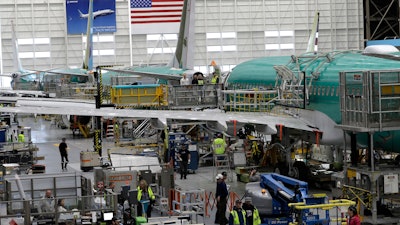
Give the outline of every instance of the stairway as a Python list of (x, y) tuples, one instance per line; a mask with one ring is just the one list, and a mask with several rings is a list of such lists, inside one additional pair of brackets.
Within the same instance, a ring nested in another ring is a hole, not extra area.
[[(277, 65), (273, 67), (276, 71), (279, 79), (277, 79), (276, 87), (278, 90), (278, 100), (284, 105), (299, 107), (303, 104), (304, 98), (308, 99), (308, 95), (305, 95), (304, 90), (304, 75), (300, 72), (297, 77), (295, 71), (291, 69), (285, 65)], [(307, 89), (306, 92), (307, 94)]]
[(114, 125), (110, 124), (111, 125), (107, 125), (106, 132), (106, 139), (114, 139)]

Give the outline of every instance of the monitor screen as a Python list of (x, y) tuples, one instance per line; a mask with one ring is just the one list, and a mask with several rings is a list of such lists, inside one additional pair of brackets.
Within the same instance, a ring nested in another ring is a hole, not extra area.
[(133, 205), (131, 204), (137, 205), (138, 203), (137, 199), (137, 195), (138, 191), (136, 190), (131, 190), (133, 191), (129, 191), (129, 199), (128, 197), (129, 204)]
[(129, 196), (127, 195), (130, 193), (128, 193), (130, 189), (130, 186), (128, 185), (123, 185), (125, 186), (121, 186), (121, 194), (125, 201), (126, 200), (127, 200)]
[(104, 212), (103, 215), (103, 220), (106, 221), (111, 221), (113, 217), (113, 212)]

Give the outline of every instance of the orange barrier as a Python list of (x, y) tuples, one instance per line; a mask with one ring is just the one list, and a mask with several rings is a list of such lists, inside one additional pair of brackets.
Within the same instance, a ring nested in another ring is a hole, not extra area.
[(228, 203), (227, 209), (228, 207), (230, 212), (232, 210), (236, 200), (241, 200), (242, 198), (235, 192), (230, 192), (229, 195), (227, 205)]
[[(216, 208), (216, 200), (215, 195), (211, 192), (207, 193), (209, 194), (206, 193), (206, 197), (205, 206), (206, 207), (205, 212), (205, 216), (209, 217), (210, 216), (209, 211), (210, 210), (211, 212), (215, 205)], [(210, 200), (212, 200), (212, 205), (210, 201)]]
[(170, 189), (169, 193), (168, 204), (169, 208), (168, 213), (169, 215), (173, 215), (173, 213), (172, 208), (173, 208), (172, 204), (175, 199), (175, 191), (174, 189)]

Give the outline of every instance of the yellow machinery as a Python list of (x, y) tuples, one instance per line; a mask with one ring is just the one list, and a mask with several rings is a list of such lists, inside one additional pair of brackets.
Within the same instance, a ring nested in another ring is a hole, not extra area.
[(131, 106), (131, 105), (140, 106), (163, 106), (167, 105), (167, 87), (163, 85), (155, 84), (149, 84), (145, 85), (123, 85), (113, 86), (111, 90), (111, 102), (118, 107)]
[(294, 209), (295, 215), (294, 221), (289, 223), (289, 225), (311, 225), (316, 224), (327, 225), (340, 224), (344, 225), (347, 224), (346, 220), (346, 216), (347, 208), (352, 205), (357, 204), (353, 201), (345, 199), (338, 199), (336, 200), (331, 200), (327, 203), (321, 204), (307, 204), (307, 201), (287, 204)]
[(177, 109), (202, 108), (218, 108), (222, 103), (222, 84), (211, 85), (207, 84), (203, 85), (187, 85), (169, 86), (157, 84), (145, 84), (143, 85), (120, 85), (112, 86), (111, 91), (111, 103), (115, 105), (116, 108), (137, 107), (145, 107), (160, 108)]

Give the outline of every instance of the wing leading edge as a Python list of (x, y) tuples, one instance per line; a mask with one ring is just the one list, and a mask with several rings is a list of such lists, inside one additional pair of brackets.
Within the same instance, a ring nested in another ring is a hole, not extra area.
[[(226, 112), (219, 110), (197, 111), (173, 110), (142, 110), (122, 109), (106, 108), (96, 109), (94, 101), (80, 100), (75, 100), (47, 98), (13, 98), (16, 102), (15, 107), (0, 107), (0, 113), (40, 114), (61, 115), (94, 116), (133, 118), (139, 119), (146, 118), (152, 118), (160, 128), (167, 126), (168, 120), (178, 120), (209, 123), (214, 125), (216, 129), (223, 131), (228, 130), (228, 124), (234, 123), (245, 124), (252, 124), (256, 125), (258, 131), (268, 135), (277, 133), (277, 126), (280, 125), (297, 130), (309, 132), (314, 132), (318, 129), (312, 124), (307, 121), (298, 119), (294, 117), (277, 115), (262, 113), (250, 113)], [(0, 97), (0, 102), (5, 101), (9, 101), (11, 97)]]

